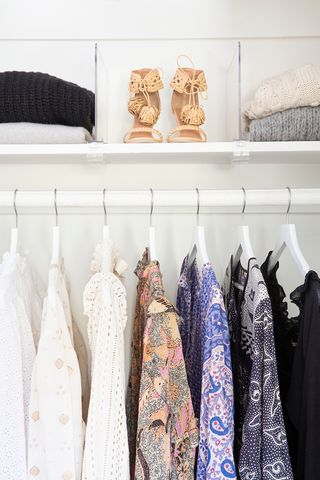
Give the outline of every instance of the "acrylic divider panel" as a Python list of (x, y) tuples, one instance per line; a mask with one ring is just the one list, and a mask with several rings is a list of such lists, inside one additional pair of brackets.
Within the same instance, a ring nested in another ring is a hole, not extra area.
[[(156, 128), (160, 130), (165, 138), (170, 130), (177, 125), (171, 110), (171, 100), (172, 92), (170, 82), (177, 68), (176, 60), (179, 55), (186, 54), (192, 59), (196, 67), (205, 71), (208, 87), (208, 100), (199, 99), (205, 110), (206, 120), (203, 127), (207, 134), (209, 142), (217, 142), (243, 140), (247, 138), (243, 122), (243, 112), (248, 101), (252, 98), (257, 87), (265, 79), (308, 63), (317, 63), (320, 46), (320, 38), (254, 39), (241, 40), (241, 45), (236, 40), (202, 39), (136, 39), (102, 40), (98, 42), (95, 62), (95, 41), (54, 40), (50, 41), (40, 40), (16, 41), (0, 40), (1, 50), (1, 71), (12, 70), (44, 72), (75, 83), (96, 92), (96, 141), (115, 144), (123, 142), (124, 135), (132, 126), (132, 118), (127, 109), (129, 95), (128, 86), (131, 70), (143, 68), (160, 68), (163, 73), (164, 90), (160, 90), (161, 112)], [(186, 59), (181, 66), (189, 66)]]
[[(132, 116), (128, 113), (127, 105), (129, 94), (128, 87), (131, 71), (136, 69), (147, 68), (157, 68), (162, 71), (163, 77), (164, 89), (160, 90), (161, 112), (156, 128), (160, 130), (165, 138), (171, 129), (177, 125), (171, 109), (172, 88), (170, 86), (170, 82), (177, 68), (177, 59), (179, 55), (185, 54), (191, 58), (196, 68), (204, 71), (208, 86), (208, 100), (200, 98), (199, 101), (205, 110), (206, 120), (203, 127), (207, 134), (209, 141), (223, 141), (227, 140), (226, 131), (226, 83), (227, 69), (230, 64), (236, 44), (236, 41), (225, 41), (188, 39), (164, 40), (156, 40), (121, 40), (99, 41), (98, 49), (99, 53), (98, 60), (99, 77), (105, 73), (99, 70), (105, 69), (107, 73), (107, 82), (106, 90), (99, 86), (99, 104), (101, 100), (101, 89), (107, 100), (107, 110), (108, 119), (102, 119), (99, 113), (99, 122), (107, 124), (107, 143), (121, 143), (125, 134), (132, 126)], [(192, 67), (187, 59), (181, 59), (181, 67)]]

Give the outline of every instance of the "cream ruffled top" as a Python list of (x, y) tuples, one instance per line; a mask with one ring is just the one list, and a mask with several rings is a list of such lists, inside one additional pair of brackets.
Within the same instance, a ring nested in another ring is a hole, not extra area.
[(320, 106), (320, 65), (307, 64), (299, 68), (287, 71), (281, 75), (270, 78), (263, 81), (255, 92), (254, 98), (247, 106), (244, 112), (244, 117), (250, 120), (262, 118), (277, 112), (280, 112), (292, 108), (307, 106)]
[(107, 239), (96, 247), (91, 265), (91, 276), (85, 288), (83, 298), (85, 314), (88, 318), (88, 331), (89, 343), (92, 354), (92, 371), (91, 392), (86, 433), (82, 480), (129, 480), (129, 456), (127, 426), (125, 408), (125, 373), (124, 350), (124, 330), (127, 319), (127, 312), (126, 291), (120, 277), (127, 268), (126, 262), (120, 257), (111, 240)]

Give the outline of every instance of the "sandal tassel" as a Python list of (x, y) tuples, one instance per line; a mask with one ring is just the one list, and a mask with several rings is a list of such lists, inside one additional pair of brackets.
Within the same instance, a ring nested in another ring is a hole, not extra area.
[(180, 116), (180, 120), (184, 123), (190, 125), (194, 125), (199, 126), (205, 123), (205, 114), (203, 109), (198, 105), (191, 105), (189, 104), (184, 106), (181, 112)]
[(136, 97), (131, 99), (130, 99), (128, 103), (128, 109), (129, 113), (135, 116), (139, 115), (142, 108), (146, 103), (144, 99), (140, 97)]
[(139, 117), (141, 121), (141, 123), (148, 125), (153, 125), (157, 122), (160, 113), (158, 108), (155, 107), (150, 105), (145, 105), (147, 106), (143, 106), (140, 110)]

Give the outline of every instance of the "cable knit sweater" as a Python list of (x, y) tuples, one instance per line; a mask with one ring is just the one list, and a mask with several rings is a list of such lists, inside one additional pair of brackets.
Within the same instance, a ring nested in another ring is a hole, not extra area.
[(308, 64), (296, 69), (287, 71), (281, 75), (270, 78), (262, 82), (256, 91), (254, 98), (248, 105), (243, 115), (249, 119), (257, 119), (292, 108), (307, 106), (315, 107), (320, 105), (320, 65)]
[(283, 112), (279, 112), (264, 118), (252, 120), (249, 127), (250, 137), (250, 141), (320, 141), (320, 107), (301, 107), (297, 108), (289, 109)]
[(95, 115), (95, 102), (94, 93), (73, 83), (43, 73), (35, 72), (27, 72), (10, 71), (0, 73), (0, 123), (23, 122), (27, 122), (47, 124), (57, 124), (83, 127), (91, 133), (93, 128)]

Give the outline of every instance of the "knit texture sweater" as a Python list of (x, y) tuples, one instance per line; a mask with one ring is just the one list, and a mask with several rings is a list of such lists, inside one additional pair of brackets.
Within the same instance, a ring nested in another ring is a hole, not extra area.
[(320, 105), (320, 65), (308, 64), (296, 69), (287, 71), (280, 75), (264, 80), (256, 90), (253, 100), (247, 106), (243, 115), (249, 119), (257, 119), (282, 111), (292, 108), (307, 106), (315, 107)]
[(283, 112), (279, 112), (261, 119), (251, 121), (249, 126), (250, 138), (251, 141), (320, 141), (320, 107), (301, 107), (287, 110)]
[(94, 93), (73, 83), (43, 73), (35, 72), (27, 72), (9, 71), (0, 73), (0, 123), (25, 122), (48, 124), (58, 124), (72, 126), (80, 126), (85, 128), (91, 133), (93, 128), (95, 115), (95, 98)]

